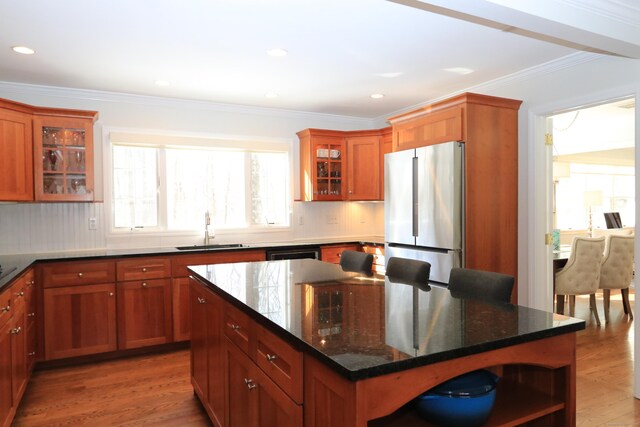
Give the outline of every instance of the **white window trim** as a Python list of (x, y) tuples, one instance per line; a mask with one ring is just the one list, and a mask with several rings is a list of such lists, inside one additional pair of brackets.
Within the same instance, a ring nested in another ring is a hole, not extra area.
[[(158, 227), (139, 229), (114, 229), (112, 208), (113, 180), (112, 137), (116, 137), (122, 141), (141, 145), (146, 144), (150, 146), (181, 147), (185, 146), (220, 147), (228, 148), (232, 144), (236, 144), (244, 150), (271, 152), (276, 151), (286, 152), (289, 160), (290, 168), (288, 202), (289, 225), (277, 225), (251, 226), (244, 228), (231, 228), (217, 229), (215, 234), (220, 236), (241, 234), (252, 235), (267, 233), (279, 233), (292, 230), (292, 217), (294, 186), (293, 139), (285, 138), (271, 138), (236, 135), (216, 135), (180, 132), (176, 133), (157, 130), (123, 128), (119, 127), (103, 127), (103, 138), (104, 202), (105, 232), (108, 243), (126, 239), (128, 243), (135, 243), (131, 240), (142, 240), (150, 238), (194, 238), (204, 234), (204, 230), (179, 230), (173, 231), (163, 230)], [(158, 174), (162, 180), (166, 178), (164, 162), (158, 162)], [(158, 214), (158, 220), (160, 224), (166, 223), (166, 214), (161, 208)], [(158, 196), (159, 206), (164, 206), (166, 202), (166, 196), (160, 192)]]

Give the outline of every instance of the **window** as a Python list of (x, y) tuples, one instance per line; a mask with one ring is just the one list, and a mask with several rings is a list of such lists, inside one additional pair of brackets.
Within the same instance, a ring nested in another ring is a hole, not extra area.
[(289, 161), (288, 144), (264, 144), (271, 151), (260, 151), (256, 144), (244, 147), (240, 144), (227, 142), (232, 147), (224, 147), (219, 141), (208, 147), (203, 144), (162, 144), (146, 145), (127, 142), (119, 142), (116, 134), (111, 136), (112, 146), (113, 184), (112, 189), (112, 216), (114, 230), (140, 228), (161, 231), (186, 231), (203, 229), (204, 213), (209, 210), (215, 229), (236, 229), (259, 228), (269, 226), (289, 226)]

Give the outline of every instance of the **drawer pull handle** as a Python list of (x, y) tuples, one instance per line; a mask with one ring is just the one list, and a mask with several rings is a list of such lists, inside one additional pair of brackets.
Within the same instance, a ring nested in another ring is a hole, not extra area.
[(277, 359), (277, 355), (267, 354), (265, 356), (267, 361), (272, 362)]
[(21, 292), (17, 292), (16, 295), (17, 297), (21, 297), (24, 296), (24, 291), (19, 291)]
[(148, 286), (147, 282), (142, 282), (141, 286), (143, 287), (141, 288), (147, 288)]
[(78, 277), (81, 278), (83, 277), (83, 273), (81, 271), (79, 274), (78, 272)]
[(21, 332), (21, 327), (19, 327), (11, 329), (11, 334), (17, 335), (18, 334)]
[(29, 356), (35, 356), (36, 352), (34, 350), (33, 352), (29, 352), (28, 355)]
[(4, 314), (4, 312), (9, 312), (11, 308), (11, 306), (7, 305), (9, 306), (4, 307), (3, 306), (1, 310)]
[(147, 272), (147, 268), (145, 267), (143, 267), (142, 270), (142, 272)]
[(197, 298), (198, 303), (203, 304), (207, 303), (206, 302), (206, 300), (204, 298), (198, 297)]
[(231, 324), (229, 325), (232, 330), (237, 331), (240, 329), (240, 326), (236, 324)]
[(31, 312), (33, 313), (29, 313), (28, 312), (27, 317), (35, 317), (35, 312)]
[(257, 386), (252, 379), (245, 378), (244, 381), (248, 389), (251, 390), (257, 387)]

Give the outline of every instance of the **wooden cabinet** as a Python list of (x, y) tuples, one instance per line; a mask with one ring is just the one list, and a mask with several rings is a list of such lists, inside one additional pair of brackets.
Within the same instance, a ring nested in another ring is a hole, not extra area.
[(226, 411), (225, 403), (226, 393), (224, 386), (226, 371), (224, 352), (224, 336), (222, 332), (222, 300), (211, 291), (196, 282), (190, 280), (190, 305), (191, 323), (199, 326), (191, 333), (191, 377), (194, 390), (205, 408), (209, 416), (216, 426), (228, 425), (225, 421)]
[(191, 340), (192, 382), (194, 389), (215, 425), (227, 426), (298, 427), (302, 425), (303, 388), (302, 384), (303, 360), (302, 354), (267, 329), (258, 324), (245, 313), (228, 303), (197, 280), (192, 279), (190, 284), (191, 294), (191, 321), (199, 327), (193, 329)]
[(34, 200), (33, 175), (33, 152), (32, 129), (32, 116), (28, 113), (9, 109), (14, 106), (1, 100), (0, 101), (0, 201), (30, 201)]
[(393, 151), (392, 128), (393, 127), (389, 126), (380, 130), (381, 134), (380, 147), (380, 199), (384, 200), (385, 196), (384, 177), (384, 155)]
[(35, 199), (41, 201), (94, 201), (93, 132), (94, 117), (83, 118), (36, 115), (34, 119), (34, 141)]
[(374, 256), (372, 269), (374, 273), (381, 274), (385, 274), (385, 265), (384, 244), (363, 244), (362, 247), (362, 251), (366, 253), (372, 254)]
[(357, 244), (347, 244), (345, 245), (329, 245), (321, 246), (321, 257), (320, 255), (322, 261), (336, 264), (340, 264), (340, 258), (341, 254), (344, 250), (348, 250), (359, 251), (361, 246)]
[(121, 260), (116, 262), (117, 280), (118, 348), (122, 350), (167, 343), (173, 341), (172, 319), (171, 270), (170, 258), (164, 257), (150, 257)]
[[(464, 226), (465, 244), (465, 267), (503, 273), (517, 277), (517, 258), (518, 112), (521, 101), (466, 93), (389, 119), (393, 130), (393, 147), (395, 151), (436, 144), (449, 141), (463, 141), (465, 151), (465, 222)], [(513, 294), (513, 303), (517, 298), (517, 289)]]
[(381, 167), (381, 152), (382, 130), (342, 131), (314, 129), (307, 129), (297, 133), (300, 141), (300, 200), (305, 201), (368, 200), (382, 200), (382, 186), (381, 181), (383, 174)]
[(172, 281), (173, 333), (173, 338), (176, 342), (189, 340), (190, 335), (189, 290), (189, 272), (187, 268), (190, 265), (213, 264), (219, 263), (240, 262), (262, 261), (266, 260), (266, 255), (264, 250), (242, 250), (240, 251), (220, 251), (204, 253), (179, 255), (173, 257), (171, 261)]
[(365, 135), (350, 136), (346, 138), (348, 159), (347, 166), (347, 191), (346, 200), (382, 200), (382, 195), (380, 189), (380, 142), (381, 138), (380, 133), (376, 131), (371, 135)]
[(298, 427), (302, 425), (302, 406), (298, 405), (293, 401), (259, 368), (253, 362), (245, 353), (241, 351), (233, 343), (228, 342), (226, 348), (226, 358), (228, 362), (227, 378), (229, 401), (228, 415), (229, 426), (264, 427)]
[(0, 426), (9, 426), (24, 393), (31, 373), (30, 360), (27, 351), (35, 345), (31, 341), (35, 341), (35, 335), (29, 335), (27, 311), (30, 306), (30, 295), (33, 285), (33, 270), (27, 270), (10, 285), (0, 293)]
[(45, 359), (50, 360), (113, 351), (117, 349), (115, 266), (114, 261), (105, 261), (101, 260), (55, 263), (47, 263), (39, 266), (40, 270), (39, 276), (43, 286), (44, 303), (44, 337)]

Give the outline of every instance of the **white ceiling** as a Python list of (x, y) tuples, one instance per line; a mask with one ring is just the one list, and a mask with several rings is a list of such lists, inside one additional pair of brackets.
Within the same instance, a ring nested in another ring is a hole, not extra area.
[[(638, 0), (542, 0), (537, 2), (512, 0), (393, 0), (69, 0), (61, 1), (0, 1), (0, 81), (127, 93), (370, 118), (379, 118), (421, 103), (554, 60), (582, 50), (640, 58), (640, 6)], [(18, 55), (10, 49), (16, 45), (26, 45), (36, 50), (35, 56)], [(288, 49), (289, 55), (280, 58), (267, 56), (266, 50), (278, 47)], [(475, 72), (463, 75), (444, 70), (456, 67), (470, 68)], [(169, 86), (156, 86), (158, 78), (171, 82)], [(384, 99), (370, 99), (371, 93), (384, 93)], [(266, 98), (265, 93), (278, 93), (275, 99)]]

